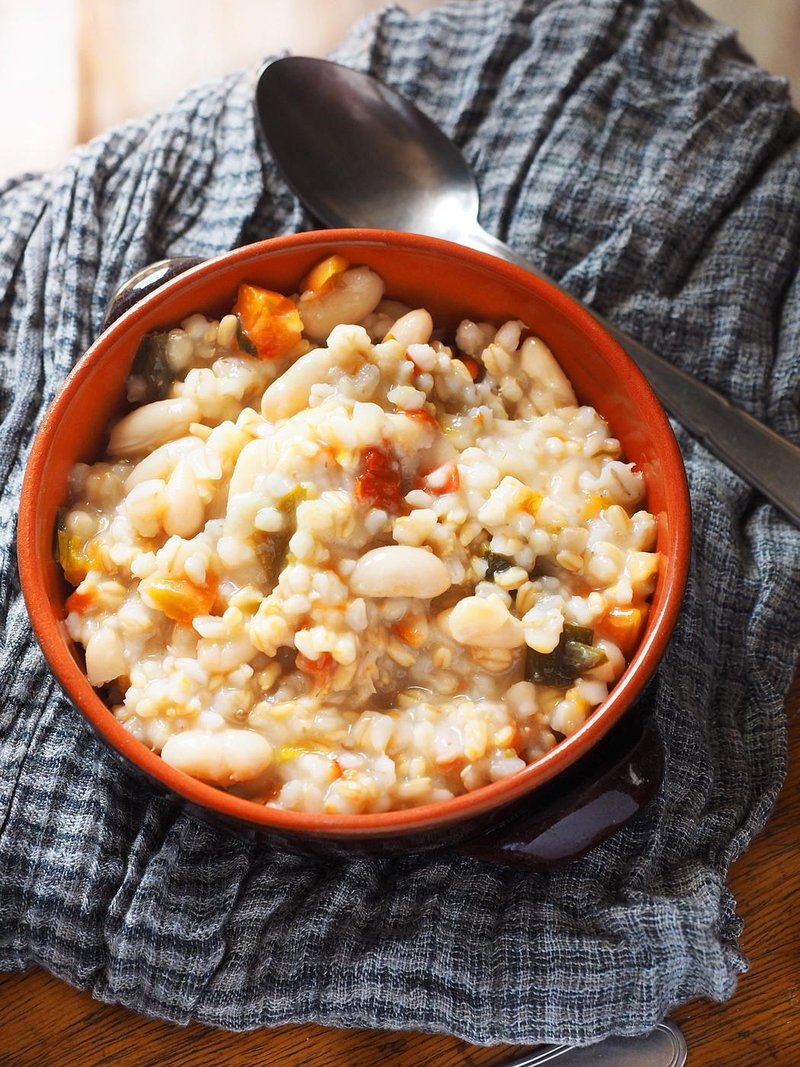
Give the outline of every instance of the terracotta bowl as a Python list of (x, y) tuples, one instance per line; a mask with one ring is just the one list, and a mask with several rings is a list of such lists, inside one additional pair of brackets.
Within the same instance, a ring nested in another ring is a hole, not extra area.
[[(651, 729), (642, 741), (641, 723), (632, 710), (665, 651), (683, 597), (690, 552), (690, 509), (683, 463), (665, 413), (639, 370), (604, 329), (567, 295), (516, 267), (479, 252), (428, 237), (383, 231), (341, 230), (290, 235), (247, 246), (192, 267), (133, 302), (148, 285), (127, 292), (127, 310), (109, 326), (76, 365), (43, 420), (32, 449), (22, 493), (18, 545), (20, 577), (33, 628), (49, 664), (65, 693), (109, 747), (156, 786), (181, 796), (198, 814), (296, 849), (339, 853), (408, 851), (467, 841), (470, 851), (492, 851), (506, 858), (550, 862), (585, 850), (638, 811), (660, 779), (660, 752)], [(104, 451), (109, 423), (124, 410), (124, 383), (141, 336), (149, 331), (171, 328), (195, 310), (217, 317), (231, 307), (238, 284), (246, 280), (289, 293), (312, 265), (333, 251), (376, 269), (386, 281), (387, 294), (412, 306), (427, 306), (437, 323), (452, 327), (463, 317), (497, 322), (520, 317), (552, 348), (582, 401), (597, 407), (646, 479), (648, 509), (656, 515), (662, 564), (643, 638), (625, 672), (608, 697), (579, 731), (518, 774), (448, 801), (402, 811), (352, 816), (305, 814), (262, 806), (202, 783), (167, 765), (120, 725), (85, 678), (82, 653), (67, 636), (63, 624), (67, 588), (53, 555), (57, 513), (67, 500), (67, 474), (75, 461), (93, 461)]]

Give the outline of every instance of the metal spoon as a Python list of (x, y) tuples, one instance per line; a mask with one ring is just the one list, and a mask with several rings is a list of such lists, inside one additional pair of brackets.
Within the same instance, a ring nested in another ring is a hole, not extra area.
[(688, 1050), (684, 1035), (674, 1022), (668, 1021), (657, 1024), (649, 1034), (640, 1037), (628, 1038), (611, 1037), (589, 1046), (573, 1047), (558, 1045), (543, 1046), (532, 1052), (502, 1063), (499, 1067), (543, 1067), (558, 1060), (558, 1067), (684, 1067), (687, 1061)]
[[(384, 228), (422, 233), (449, 239), (500, 257), (556, 285), (532, 263), (487, 232), (478, 224), (479, 195), (475, 177), (460, 151), (436, 125), (408, 101), (372, 77), (328, 61), (304, 57), (288, 57), (271, 62), (261, 73), (256, 92), (256, 109), (264, 137), (289, 186), (308, 209), (326, 226)], [(665, 407), (694, 435), (750, 485), (758, 489), (796, 525), (800, 527), (800, 448), (724, 398), (721, 394), (656, 355), (599, 316), (595, 315), (642, 369)]]

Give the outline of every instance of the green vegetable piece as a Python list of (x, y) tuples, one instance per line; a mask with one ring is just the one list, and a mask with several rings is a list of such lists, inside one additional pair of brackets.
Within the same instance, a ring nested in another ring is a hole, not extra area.
[(280, 512), (288, 517), (290, 529), (278, 533), (264, 534), (256, 541), (255, 548), (257, 556), (268, 581), (277, 582), (281, 572), (288, 561), (288, 545), (296, 526), (294, 519), (298, 505), (308, 497), (308, 489), (299, 483), (277, 500), (275, 505)]
[(526, 658), (526, 678), (533, 682), (566, 689), (580, 676), (607, 661), (607, 654), (600, 648), (592, 645), (593, 633), (591, 628), (565, 624), (558, 646), (552, 652), (545, 654), (529, 648)]
[(606, 653), (600, 648), (587, 644), (575, 641), (568, 641), (564, 643), (563, 662), (565, 670), (569, 671), (573, 678), (577, 677), (605, 662), (607, 658)]
[(85, 546), (79, 537), (68, 533), (65, 529), (60, 527), (57, 531), (57, 538), (56, 556), (64, 574), (71, 585), (78, 586), (85, 577), (90, 567), (90, 563), (86, 553)]
[(507, 558), (493, 552), (489, 547), (488, 543), (484, 543), (479, 550), (479, 556), (487, 562), (487, 569), (485, 577), (486, 581), (492, 581), (495, 575), (511, 568), (513, 564)]
[(562, 639), (571, 642), (576, 642), (588, 645), (591, 645), (593, 638), (593, 630), (589, 627), (584, 627), (569, 623), (565, 623), (562, 633)]
[(308, 491), (306, 487), (299, 483), (278, 499), (276, 506), (279, 511), (288, 516), (294, 517), (297, 509), (300, 503), (308, 498)]
[(251, 356), (257, 356), (257, 350), (241, 321), (241, 317), (237, 313), (237, 331), (236, 336), (239, 349), (243, 352)]
[(168, 332), (154, 332), (144, 336), (139, 344), (132, 367), (132, 374), (143, 378), (146, 388), (144, 400), (150, 402), (166, 398), (172, 381), (173, 376), (166, 359)]
[(276, 583), (285, 564), (290, 535), (282, 534), (267, 534), (257, 541), (255, 547), (257, 557), (266, 577), (269, 582)]

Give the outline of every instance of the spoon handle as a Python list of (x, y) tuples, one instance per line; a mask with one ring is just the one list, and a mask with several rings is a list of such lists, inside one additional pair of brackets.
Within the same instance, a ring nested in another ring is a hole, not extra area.
[(688, 1049), (684, 1035), (673, 1021), (660, 1022), (648, 1035), (632, 1038), (610, 1037), (590, 1046), (572, 1047), (560, 1045), (544, 1046), (533, 1052), (503, 1063), (499, 1067), (540, 1067), (558, 1060), (558, 1067), (684, 1067), (687, 1061)]
[[(740, 408), (734, 405), (714, 389), (660, 357), (582, 304), (615, 338), (643, 372), (667, 410), (712, 452), (748, 483), (758, 489), (796, 525), (800, 527), (800, 448)], [(518, 266), (560, 288), (556, 283), (526, 259), (484, 230), (479, 229), (458, 237), (462, 242), (479, 250), (488, 252)]]

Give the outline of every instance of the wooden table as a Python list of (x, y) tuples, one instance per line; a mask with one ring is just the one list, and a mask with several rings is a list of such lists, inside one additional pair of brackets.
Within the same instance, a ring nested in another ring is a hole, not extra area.
[[(38, 969), (0, 977), (0, 1066), (9, 1067), (204, 1067), (257, 1065), (267, 1067), (500, 1067), (514, 1050), (508, 1046), (481, 1048), (448, 1037), (360, 1030), (335, 1030), (314, 1025), (290, 1026), (238, 1035), (193, 1025), (184, 1028), (139, 1017), (122, 1008), (102, 1005)], [(733, 868), (730, 881), (746, 925), (742, 943), (752, 965), (733, 999), (723, 1006), (696, 1001), (676, 1014), (690, 1047), (689, 1067), (797, 1067), (800, 1059), (800, 843), (800, 684), (797, 678), (787, 704), (790, 712), (790, 774), (769, 824), (744, 857)]]

